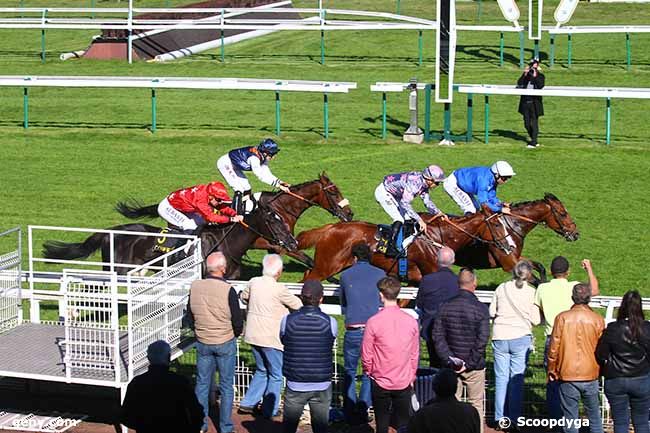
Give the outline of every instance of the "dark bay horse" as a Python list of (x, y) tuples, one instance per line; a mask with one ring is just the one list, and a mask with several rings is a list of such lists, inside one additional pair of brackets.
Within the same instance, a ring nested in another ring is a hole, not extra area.
[[(507, 245), (493, 241), (498, 238), (502, 239), (506, 236), (505, 227), (487, 209), (467, 217), (451, 217), (448, 223), (439, 218), (433, 218), (427, 214), (421, 214), (427, 225), (426, 233), (422, 234), (408, 247), (408, 268), (407, 279), (410, 284), (417, 284), (424, 275), (437, 270), (437, 253), (442, 244), (456, 250), (474, 241), (487, 243), (498, 249), (508, 250)], [(376, 235), (377, 225), (369, 222), (355, 221), (335, 223), (300, 233), (297, 238), (300, 250), (315, 247), (313, 269), (306, 271), (303, 280), (312, 278), (322, 280), (329, 278), (352, 265), (351, 247), (356, 243), (365, 242), (374, 250), (377, 245)], [(371, 259), (372, 264), (385, 270), (390, 274), (397, 274), (397, 261), (380, 253), (374, 253)]]
[[(353, 213), (348, 202), (342, 195), (337, 186), (331, 181), (324, 171), (318, 179), (292, 186), (289, 193), (281, 192), (262, 192), (259, 201), (262, 206), (267, 206), (283, 219), (287, 225), (291, 234), (293, 234), (297, 220), (307, 209), (313, 206), (321, 207), (342, 221), (352, 221)], [(124, 202), (118, 202), (115, 208), (119, 213), (131, 219), (148, 218), (158, 217), (157, 204), (144, 206), (136, 202), (132, 204)], [(313, 260), (302, 251), (291, 251), (271, 242), (266, 238), (258, 237), (251, 248), (265, 250), (281, 254), (285, 253), (309, 267), (313, 266)]]
[[(501, 214), (499, 218), (507, 230), (507, 237), (502, 239), (512, 245), (511, 252), (507, 254), (503, 251), (490, 245), (473, 244), (465, 246), (456, 252), (456, 264), (460, 266), (467, 266), (477, 269), (503, 268), (507, 272), (511, 271), (521, 257), (526, 235), (538, 225), (542, 224), (559, 234), (567, 241), (576, 241), (579, 237), (579, 233), (575, 224), (563, 203), (554, 195), (546, 192), (543, 199), (513, 204), (511, 208), (511, 215)], [(543, 279), (545, 270), (539, 262), (531, 261)]]
[[(309, 208), (313, 206), (319, 206), (342, 221), (352, 221), (353, 213), (348, 201), (344, 198), (336, 185), (331, 181), (324, 171), (318, 179), (290, 187), (290, 193), (280, 192), (271, 193), (267, 192), (262, 193), (261, 200), (283, 218), (293, 234), (297, 219)], [(269, 242), (263, 238), (257, 238), (253, 248), (271, 251), (279, 254), (286, 253), (309, 267), (314, 266), (311, 258), (301, 251), (291, 252)]]
[[(246, 252), (260, 236), (264, 237), (290, 251), (297, 250), (297, 242), (280, 216), (265, 206), (260, 206), (257, 210), (246, 216), (245, 225), (237, 223), (226, 225), (206, 225), (198, 232), (202, 245), (202, 254), (204, 258), (213, 251), (222, 251), (228, 260), (228, 271), (227, 278), (235, 279), (239, 277), (241, 270), (241, 259)], [(101, 248), (102, 262), (110, 262), (110, 235), (106, 233), (96, 233), (79, 243), (68, 243), (57, 241), (48, 241), (44, 243), (43, 254), (45, 258), (71, 260), (88, 257)], [(116, 263), (140, 265), (164, 254), (155, 248), (158, 237), (154, 236), (118, 234), (114, 236), (114, 259)], [(135, 223), (116, 226), (108, 229), (151, 233), (160, 233), (161, 227)], [(117, 274), (125, 274), (132, 268), (116, 267)]]

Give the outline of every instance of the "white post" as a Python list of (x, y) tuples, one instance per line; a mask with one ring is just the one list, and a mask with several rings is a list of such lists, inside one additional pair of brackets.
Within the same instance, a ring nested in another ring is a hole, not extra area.
[(110, 261), (110, 270), (111, 272), (115, 272), (115, 248), (114, 233), (111, 232), (109, 237)]
[(132, 62), (132, 42), (133, 8), (133, 0), (129, 0), (128, 13), (128, 17), (127, 46), (128, 54), (127, 52), (128, 63), (131, 64)]

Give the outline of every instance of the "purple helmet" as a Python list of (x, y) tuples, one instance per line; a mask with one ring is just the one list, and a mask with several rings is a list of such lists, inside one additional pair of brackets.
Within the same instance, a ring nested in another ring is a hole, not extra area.
[(431, 180), (435, 182), (441, 182), (445, 180), (445, 176), (443, 170), (439, 166), (435, 165), (430, 165), (422, 171), (422, 176), (426, 179)]

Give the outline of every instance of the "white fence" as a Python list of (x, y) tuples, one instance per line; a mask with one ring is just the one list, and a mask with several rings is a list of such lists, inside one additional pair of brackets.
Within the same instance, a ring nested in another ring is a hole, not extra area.
[(22, 318), (21, 300), (21, 232), (20, 228), (15, 228), (0, 233), (2, 251), (11, 250), (6, 253), (0, 253), (0, 333), (13, 328), (19, 324)]
[[(143, 265), (129, 272), (127, 285), (128, 295), (128, 322), (129, 372), (129, 379), (142, 371), (148, 364), (146, 355), (147, 347), (156, 340), (166, 340), (172, 348), (177, 347), (181, 342), (181, 331), (183, 319), (186, 312), (189, 296), (189, 288), (192, 281), (201, 278), (201, 267), (202, 259), (200, 238), (191, 243), (192, 255), (172, 265), (165, 264), (171, 257), (170, 253)], [(159, 268), (162, 263), (163, 269), (151, 276), (139, 277), (134, 276)]]

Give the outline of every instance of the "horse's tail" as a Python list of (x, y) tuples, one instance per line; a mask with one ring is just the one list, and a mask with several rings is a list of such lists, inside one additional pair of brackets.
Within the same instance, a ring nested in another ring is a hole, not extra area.
[(319, 228), (314, 229), (301, 232), (297, 237), (298, 245), (298, 249), (301, 250), (307, 249), (313, 247), (323, 236), (325, 232), (332, 228), (334, 224), (332, 223)]
[(132, 199), (127, 201), (121, 201), (116, 204), (115, 209), (118, 212), (122, 215), (130, 219), (152, 218), (158, 216), (158, 206), (157, 204), (145, 206), (140, 202), (136, 200)]
[(84, 259), (88, 257), (94, 252), (100, 248), (108, 233), (94, 233), (84, 241), (79, 243), (69, 243), (58, 241), (46, 241), (43, 245), (43, 255), (45, 258), (52, 259), (71, 260), (80, 258)]

